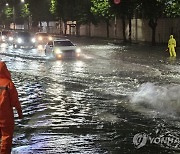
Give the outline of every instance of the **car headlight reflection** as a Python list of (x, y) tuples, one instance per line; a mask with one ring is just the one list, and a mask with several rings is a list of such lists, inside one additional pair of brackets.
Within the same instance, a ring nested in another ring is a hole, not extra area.
[(43, 50), (43, 46), (41, 45), (39, 45), (37, 46), (38, 50)]
[(78, 47), (76, 50), (76, 53), (80, 53), (81, 51), (80, 47), (79, 49)]
[(18, 38), (17, 40), (17, 44), (18, 42), (19, 44), (23, 42), (24, 41), (20, 38)]

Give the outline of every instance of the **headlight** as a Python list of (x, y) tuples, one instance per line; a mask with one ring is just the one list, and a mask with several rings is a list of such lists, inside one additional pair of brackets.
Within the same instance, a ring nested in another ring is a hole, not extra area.
[(32, 41), (34, 44), (35, 42), (35, 38), (32, 38), (31, 42)]
[(59, 49), (55, 49), (54, 52), (56, 54), (62, 54), (62, 51)]
[(79, 49), (78, 47), (76, 50), (77, 53), (80, 53), (81, 51), (80, 47)]
[(42, 41), (43, 38), (40, 36), (38, 38), (39, 41)]
[(13, 37), (9, 37), (9, 41), (13, 41)]
[(48, 37), (49, 41), (52, 41), (52, 37)]
[(2, 36), (2, 40), (6, 39), (5, 38), (5, 36)]
[(18, 38), (17, 40), (17, 44), (18, 42), (19, 44), (23, 42), (24, 41), (20, 38)]

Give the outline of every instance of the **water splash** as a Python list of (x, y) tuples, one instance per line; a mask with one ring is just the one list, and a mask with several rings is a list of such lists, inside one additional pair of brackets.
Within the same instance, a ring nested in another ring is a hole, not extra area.
[(153, 83), (144, 83), (139, 87), (137, 91), (133, 93), (130, 97), (130, 101), (131, 103), (140, 105), (142, 107), (152, 109), (156, 111), (160, 112), (164, 114), (180, 114), (180, 86), (178, 85), (174, 85), (160, 86), (156, 85)]

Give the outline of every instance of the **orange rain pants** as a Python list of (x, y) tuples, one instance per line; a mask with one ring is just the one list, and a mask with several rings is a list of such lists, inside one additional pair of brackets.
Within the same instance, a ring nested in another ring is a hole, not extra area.
[(20, 119), (23, 117), (21, 106), (18, 98), (18, 94), (13, 82), (12, 82), (10, 73), (7, 68), (5, 63), (0, 61), (0, 137), (1, 143), (0, 150), (0, 154), (11, 154), (12, 142), (14, 127), (14, 116), (13, 107), (15, 107), (17, 111), (18, 115)]
[(0, 133), (1, 143), (0, 148), (1, 146), (0, 154), (10, 154), (11, 152), (12, 143), (14, 128), (15, 127), (12, 126), (8, 127), (0, 127)]

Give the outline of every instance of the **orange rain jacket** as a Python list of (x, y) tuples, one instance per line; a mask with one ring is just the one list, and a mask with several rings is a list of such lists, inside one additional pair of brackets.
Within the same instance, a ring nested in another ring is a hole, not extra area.
[(14, 118), (13, 107), (15, 107), (19, 116), (19, 118), (22, 118), (22, 111), (20, 103), (18, 98), (18, 94), (16, 89), (11, 79), (11, 77), (10, 73), (7, 68), (5, 63), (0, 61), (0, 127), (14, 126)]

